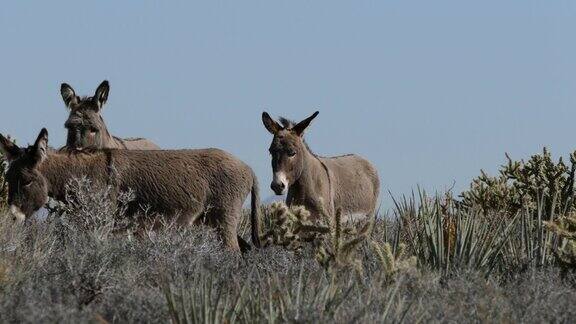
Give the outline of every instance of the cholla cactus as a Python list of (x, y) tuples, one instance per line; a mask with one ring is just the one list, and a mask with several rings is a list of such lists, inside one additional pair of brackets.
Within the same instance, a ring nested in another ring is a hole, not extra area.
[(339, 208), (332, 219), (329, 236), (325, 235), (322, 239), (315, 242), (317, 247), (316, 254), (317, 261), (327, 270), (351, 266), (358, 273), (362, 274), (362, 264), (360, 260), (356, 255), (357, 249), (367, 238), (371, 230), (373, 223), (368, 221), (359, 231), (352, 227), (344, 227), (342, 220), (342, 212)]
[(407, 257), (405, 253), (406, 249), (406, 245), (403, 243), (399, 243), (395, 253), (393, 253), (392, 245), (388, 242), (382, 244), (375, 241), (371, 241), (371, 245), (379, 259), (383, 271), (382, 274), (389, 280), (393, 279), (396, 274), (402, 272), (415, 268), (417, 264), (417, 258), (414, 256)]
[(345, 227), (342, 221), (342, 213), (339, 209), (333, 217), (326, 216), (322, 219), (330, 219), (330, 225), (321, 220), (311, 220), (309, 212), (303, 206), (287, 206), (280, 201), (271, 205), (271, 215), (273, 219), (271, 229), (262, 237), (266, 244), (271, 244), (283, 246), (290, 250), (297, 252), (301, 251), (305, 244), (311, 244), (315, 249), (316, 259), (325, 269), (329, 270), (344, 266), (353, 266), (356, 270), (361, 271), (361, 262), (356, 258), (355, 253), (360, 244), (365, 241), (370, 231), (372, 223), (368, 223), (359, 231), (352, 227)]
[(575, 210), (574, 187), (574, 175), (576, 168), (576, 151), (570, 155), (570, 167), (565, 164), (561, 157), (556, 164), (545, 147), (543, 153), (532, 156), (527, 162), (522, 161), (514, 161), (506, 154), (508, 163), (500, 168), (500, 176), (490, 177), (483, 170), (479, 177), (473, 180), (469, 190), (462, 193), (461, 205), (467, 208), (480, 208), (486, 213), (493, 211), (505, 212), (509, 215), (513, 215), (522, 208), (535, 210), (538, 206), (549, 214), (562, 214)]
[(272, 220), (271, 229), (262, 237), (266, 245), (273, 244), (283, 246), (290, 250), (298, 252), (303, 248), (303, 244), (307, 242), (312, 242), (324, 234), (328, 233), (330, 229), (319, 221), (314, 222), (310, 220), (310, 214), (303, 206), (293, 206), (289, 207), (281, 202), (275, 202), (270, 206)]
[(555, 251), (557, 259), (561, 264), (567, 268), (572, 269), (576, 269), (576, 213), (572, 213), (567, 216), (561, 217), (553, 221), (548, 222), (544, 222), (546, 227), (551, 231), (555, 233), (563, 239), (559, 249)]

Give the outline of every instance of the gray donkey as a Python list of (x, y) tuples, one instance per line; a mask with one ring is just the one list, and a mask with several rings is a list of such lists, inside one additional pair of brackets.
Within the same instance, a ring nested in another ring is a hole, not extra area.
[[(142, 205), (148, 207), (150, 212), (168, 217), (174, 217), (178, 224), (187, 225), (198, 221), (202, 221), (216, 228), (226, 248), (233, 250), (240, 250), (236, 227), (241, 217), (242, 205), (247, 196), (251, 191), (251, 217), (252, 241), (258, 248), (260, 244), (259, 231), (259, 199), (257, 179), (250, 167), (227, 152), (217, 149), (139, 151), (135, 150), (94, 150), (89, 153), (74, 151), (61, 152), (48, 150), (48, 132), (43, 128), (34, 144), (24, 150), (0, 134), (0, 146), (10, 163), (6, 176), (8, 187), (8, 201), (11, 213), (15, 219), (24, 220), (46, 204), (49, 197), (59, 200), (65, 200), (65, 185), (73, 178), (86, 177), (96, 184), (111, 186), (115, 192), (133, 190), (136, 198), (128, 205), (129, 215), (138, 212)], [(243, 249), (248, 244), (241, 241)]]
[(273, 180), (271, 184), (272, 189), (278, 196), (287, 193), (286, 204), (291, 205), (302, 205), (310, 211), (313, 217), (319, 217), (323, 214), (334, 215), (335, 210), (341, 209), (344, 216), (350, 217), (367, 216), (375, 212), (380, 186), (378, 174), (373, 165), (365, 159), (353, 154), (334, 157), (321, 157), (315, 154), (310, 150), (303, 137), (305, 130), (313, 119), (317, 116), (318, 112), (296, 124), (284, 118), (280, 120), (282, 125), (273, 120), (268, 113), (263, 112), (262, 121), (267, 130), (274, 136), (269, 149), (272, 158)]
[(63, 148), (80, 150), (87, 148), (107, 148), (137, 150), (151, 150), (160, 149), (157, 145), (146, 139), (142, 138), (135, 138), (123, 139), (112, 136), (108, 130), (100, 113), (107, 100), (110, 88), (108, 81), (104, 80), (98, 87), (93, 97), (80, 97), (76, 95), (74, 89), (69, 85), (64, 82), (61, 86), (61, 94), (65, 104), (70, 111), (69, 117), (65, 123), (68, 132), (66, 146)]

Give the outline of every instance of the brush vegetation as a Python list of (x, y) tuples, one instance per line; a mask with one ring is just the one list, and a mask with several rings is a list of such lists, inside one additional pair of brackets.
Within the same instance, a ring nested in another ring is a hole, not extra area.
[[(576, 264), (576, 214), (574, 210), (574, 157), (567, 166), (561, 161), (553, 162), (548, 151), (525, 162), (509, 160), (497, 178), (483, 173), (458, 200), (450, 194), (430, 195), (422, 191), (396, 200), (390, 215), (356, 223), (346, 222), (341, 211), (314, 221), (305, 208), (278, 203), (262, 208), (262, 241), (266, 247), (240, 255), (225, 251), (211, 228), (204, 226), (181, 228), (169, 223), (159, 230), (146, 229), (137, 233), (125, 215), (123, 206), (134, 197), (129, 191), (112, 200), (108, 190), (92, 188), (90, 181), (79, 179), (70, 183), (66, 202), (55, 206), (46, 220), (14, 225), (9, 217), (0, 217), (0, 322), (169, 322), (176, 323), (333, 322), (568, 322), (574, 318), (576, 297), (574, 268)], [(250, 214), (246, 211), (238, 232), (247, 240), (250, 236)]]
[(2, 152), (0, 150), (0, 211), (2, 211), (6, 209), (7, 205), (8, 191), (7, 184), (5, 178), (5, 174), (7, 170), (8, 164)]
[(498, 176), (490, 176), (481, 170), (481, 175), (473, 180), (469, 190), (462, 193), (461, 205), (469, 209), (480, 208), (485, 213), (495, 212), (501, 215), (513, 216), (519, 211), (528, 209), (533, 210), (537, 209), (546, 211), (546, 216), (552, 217), (574, 211), (576, 207), (576, 201), (574, 197), (574, 178), (576, 170), (576, 151), (569, 156), (569, 164), (565, 163), (561, 157), (556, 163), (548, 150), (544, 148), (542, 154), (533, 155), (528, 161), (514, 161), (506, 153), (507, 163), (500, 168)]

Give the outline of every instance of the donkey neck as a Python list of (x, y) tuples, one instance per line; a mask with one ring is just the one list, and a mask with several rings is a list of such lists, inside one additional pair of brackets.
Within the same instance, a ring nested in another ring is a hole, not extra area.
[(47, 183), (49, 196), (57, 200), (64, 200), (65, 196), (65, 188), (70, 180), (85, 177), (89, 179), (94, 183), (106, 184), (108, 181), (108, 171), (111, 161), (110, 152), (106, 152), (91, 154), (74, 154), (54, 153), (50, 154), (46, 160), (42, 162), (38, 170), (45, 178)]
[(310, 199), (317, 201), (319, 197), (323, 199), (324, 207), (329, 208), (330, 200), (330, 181), (326, 167), (321, 161), (320, 158), (311, 153), (308, 149), (305, 148), (302, 168), (302, 172), (299, 178), (290, 186), (288, 194), (293, 199), (301, 204)]
[(104, 127), (103, 129), (103, 133), (102, 148), (115, 149), (125, 149), (126, 147), (122, 141), (122, 140), (111, 135), (104, 123), (103, 122)]
[(109, 149), (126, 149), (126, 147), (122, 140), (113, 136), (108, 129), (106, 124), (102, 116), (103, 115), (99, 115), (100, 123), (101, 143), (99, 144), (102, 146), (98, 148)]

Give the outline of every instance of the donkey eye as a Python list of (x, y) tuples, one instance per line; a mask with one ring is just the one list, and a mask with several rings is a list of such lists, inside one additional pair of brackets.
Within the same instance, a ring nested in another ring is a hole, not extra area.
[(286, 154), (290, 157), (294, 157), (296, 154), (296, 152), (294, 151), (290, 151)]

